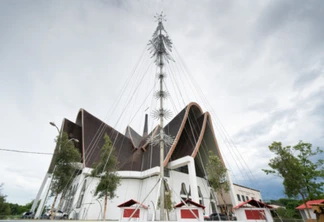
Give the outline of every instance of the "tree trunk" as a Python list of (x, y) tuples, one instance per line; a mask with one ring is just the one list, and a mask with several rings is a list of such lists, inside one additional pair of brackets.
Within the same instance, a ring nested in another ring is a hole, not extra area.
[(170, 220), (169, 215), (169, 209), (165, 210), (167, 211), (167, 220), (169, 221)]
[(63, 192), (60, 198), (58, 206), (58, 210), (62, 210), (62, 206), (63, 200), (65, 197), (65, 192)]
[(54, 213), (54, 208), (58, 195), (58, 193), (56, 193), (56, 194), (51, 207), (51, 215), (50, 219), (53, 220), (55, 216), (56, 210)]
[(107, 219), (106, 218), (106, 213), (107, 201), (107, 197), (108, 197), (106, 193), (104, 200), (104, 207), (103, 220)]
[(229, 218), (227, 207), (227, 204), (224, 198), (223, 193), (221, 190), (220, 195), (221, 193), (221, 197), (223, 201), (224, 205), (225, 213), (227, 217), (228, 220)]
[(306, 212), (307, 210), (308, 218), (311, 219), (311, 217), (310, 212), (306, 203), (307, 202), (303, 193), (301, 191), (300, 194), (302, 196), (303, 202), (305, 206)]

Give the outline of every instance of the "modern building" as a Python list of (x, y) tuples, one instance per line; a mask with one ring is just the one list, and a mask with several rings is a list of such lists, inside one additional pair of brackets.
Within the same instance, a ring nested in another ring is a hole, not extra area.
[[(149, 133), (147, 115), (142, 136), (130, 127), (126, 128), (125, 133), (120, 133), (82, 108), (78, 113), (75, 123), (64, 118), (61, 130), (68, 133), (69, 137), (80, 141), (74, 145), (80, 150), (82, 158), (80, 162), (82, 166), (69, 189), (61, 209), (69, 214), (70, 219), (101, 219), (103, 211), (103, 200), (98, 198), (93, 194), (100, 179), (90, 176), (93, 165), (99, 159), (100, 149), (104, 143), (103, 137), (106, 133), (110, 138), (116, 151), (118, 162), (118, 173), (121, 177), (121, 183), (117, 190), (117, 197), (108, 201), (106, 218), (112, 220), (118, 220), (120, 216), (119, 205), (131, 199), (139, 201), (143, 205), (147, 206), (148, 221), (159, 217), (158, 203), (159, 199), (159, 179), (160, 171), (159, 156), (160, 152), (158, 145), (150, 143), (149, 139), (155, 136), (159, 129), (158, 125)], [(164, 165), (165, 169), (165, 177), (167, 186), (166, 190), (171, 193), (173, 203), (178, 203), (182, 200), (189, 199), (204, 206), (204, 214), (208, 215), (214, 212), (223, 212), (225, 204), (218, 194), (214, 193), (208, 183), (205, 166), (209, 157), (208, 152), (212, 151), (224, 163), (213, 129), (211, 118), (208, 112), (203, 112), (198, 103), (190, 103), (164, 127), (164, 132), (175, 140), (165, 147)], [(231, 210), (245, 198), (260, 200), (261, 196), (259, 191), (231, 183), (231, 191), (225, 195), (227, 209)], [(52, 161), (49, 172), (53, 171), (54, 166)], [(175, 212), (171, 212), (171, 217), (175, 217)], [(237, 200), (238, 194), (242, 200)]]

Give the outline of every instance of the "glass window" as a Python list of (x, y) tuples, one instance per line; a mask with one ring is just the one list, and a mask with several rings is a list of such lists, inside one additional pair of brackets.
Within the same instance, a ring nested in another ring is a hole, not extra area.
[(77, 204), (77, 206), (75, 207), (80, 208), (81, 207), (85, 192), (86, 188), (86, 180), (85, 180), (81, 191), (80, 194)]
[(245, 198), (243, 194), (242, 197), (242, 201), (245, 202)]
[(240, 195), (238, 193), (237, 196), (238, 201), (241, 201)]
[(181, 186), (180, 196), (182, 200), (186, 200), (187, 198), (188, 193), (186, 187), (185, 183), (182, 183)]
[(247, 195), (246, 198), (247, 202), (249, 199), (249, 197)]
[(197, 187), (198, 189), (199, 203), (202, 205), (204, 205), (204, 202), (202, 193), (200, 187), (199, 186)]
[(213, 193), (214, 195), (212, 188), (210, 191), (210, 204), (212, 213), (216, 213), (216, 208), (215, 199)]

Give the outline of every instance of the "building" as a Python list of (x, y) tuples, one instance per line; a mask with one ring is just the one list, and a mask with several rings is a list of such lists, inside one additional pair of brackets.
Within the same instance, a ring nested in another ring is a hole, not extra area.
[(237, 201), (238, 204), (251, 200), (256, 200), (260, 202), (262, 202), (261, 192), (258, 190), (247, 187), (237, 184), (234, 183), (233, 185), (234, 189), (235, 197)]
[[(110, 220), (118, 220), (120, 216), (119, 205), (131, 199), (136, 200), (147, 207), (147, 215), (149, 219), (160, 217), (157, 209), (159, 196), (159, 177), (160, 173), (159, 154), (159, 147), (149, 142), (149, 138), (155, 137), (159, 129), (159, 125), (148, 133), (147, 115), (142, 136), (128, 126), (123, 134), (114, 129), (82, 108), (78, 113), (75, 123), (64, 118), (61, 130), (68, 133), (69, 137), (81, 141), (75, 145), (80, 150), (82, 158), (80, 161), (82, 166), (68, 191), (61, 209), (69, 214), (69, 219), (89, 219), (96, 220), (102, 218), (103, 208), (103, 200), (94, 196), (94, 192), (99, 180), (90, 176), (93, 165), (99, 158), (101, 148), (104, 143), (103, 135), (107, 134), (113, 143), (116, 151), (119, 164), (118, 173), (121, 177), (121, 183), (117, 190), (117, 197), (108, 201), (106, 218)], [(182, 200), (188, 199), (205, 206), (203, 214), (208, 215), (214, 212), (220, 212), (224, 210), (224, 204), (218, 194), (214, 193), (206, 180), (205, 165), (208, 161), (208, 152), (211, 151), (223, 161), (213, 129), (211, 118), (208, 112), (203, 112), (198, 103), (190, 103), (164, 127), (164, 132), (175, 139), (172, 144), (166, 145), (164, 158), (165, 176), (167, 184), (167, 191), (172, 193), (172, 202), (178, 203)], [(231, 192), (225, 196), (227, 209), (232, 209), (240, 202), (235, 199), (238, 195), (250, 198), (262, 199), (259, 191), (248, 188), (231, 183)], [(53, 171), (54, 165), (53, 160), (49, 169), (49, 173)], [(174, 218), (175, 212), (171, 212)]]

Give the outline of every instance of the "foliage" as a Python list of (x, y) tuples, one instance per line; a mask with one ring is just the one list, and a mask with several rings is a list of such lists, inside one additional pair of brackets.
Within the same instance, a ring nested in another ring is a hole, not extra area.
[(109, 198), (114, 198), (116, 195), (115, 191), (120, 183), (120, 178), (117, 174), (117, 167), (118, 163), (116, 154), (112, 143), (108, 135), (105, 133), (104, 138), (105, 142), (103, 146), (100, 151), (100, 158), (99, 162), (95, 163), (92, 171), (91, 176), (100, 178), (99, 184), (97, 186), (95, 191), (95, 195), (98, 195), (101, 199), (103, 196), (105, 201), (104, 206), (103, 220), (105, 219), (107, 200)]
[[(164, 208), (169, 211), (173, 210), (173, 205), (176, 203), (172, 202), (172, 196), (171, 191), (165, 191), (164, 202)], [(159, 196), (157, 206), (160, 207), (160, 198)]]
[(8, 203), (6, 201), (6, 195), (4, 195), (2, 194), (2, 190), (3, 184), (0, 184), (0, 219), (5, 219), (10, 213), (10, 207)]
[(295, 209), (295, 208), (303, 203), (301, 202), (303, 201), (294, 199), (286, 198), (281, 198), (277, 200), (271, 200), (269, 204), (273, 204), (281, 206), (283, 206), (275, 210), (275, 212), (274, 217), (278, 217), (288, 219), (301, 219), (301, 216), (299, 211)]
[(33, 201), (30, 202), (24, 205), (20, 205), (15, 203), (9, 203), (10, 209), (11, 209), (11, 213), (9, 214), (13, 215), (17, 215), (21, 216), (24, 212), (29, 212), (31, 208)]
[(230, 185), (228, 181), (226, 176), (227, 170), (222, 162), (219, 158), (219, 157), (215, 155), (210, 151), (209, 152), (209, 159), (206, 168), (208, 180), (211, 186), (215, 192), (220, 193), (222, 199), (224, 203), (225, 210), (227, 213), (227, 205), (224, 197), (224, 193), (228, 193), (230, 189)]
[(272, 168), (272, 170), (264, 169), (262, 170), (267, 174), (273, 174), (283, 178), (283, 183), (286, 195), (289, 197), (293, 197), (295, 198), (299, 196), (305, 201), (310, 199), (314, 199), (318, 198), (322, 195), (323, 191), (323, 187), (324, 183), (323, 180), (318, 180), (324, 178), (324, 168), (323, 166), (324, 160), (320, 159), (316, 161), (312, 161), (312, 158), (316, 156), (318, 157), (323, 151), (319, 148), (317, 148), (313, 151), (311, 144), (300, 141), (298, 144), (292, 147), (290, 146), (282, 147), (281, 142), (273, 142), (269, 147), (270, 151), (277, 155), (271, 159), (268, 165)]
[(81, 155), (78, 149), (74, 145), (74, 144), (68, 137), (67, 133), (63, 132), (62, 136), (57, 138), (57, 149), (54, 154), (54, 158), (55, 168), (53, 174), (53, 181), (51, 187), (52, 193), (56, 194), (60, 193), (72, 183), (75, 170), (73, 163), (81, 161)]
[[(167, 219), (168, 221), (170, 217), (169, 212), (173, 210), (173, 205), (176, 203), (172, 202), (172, 195), (170, 191), (165, 191), (164, 200), (164, 208), (167, 212)], [(158, 201), (157, 205), (159, 209), (161, 204), (160, 200), (160, 197), (159, 196)], [(166, 182), (165, 183), (166, 185)]]
[(215, 192), (228, 193), (230, 189), (230, 185), (226, 178), (227, 169), (225, 167), (219, 158), (210, 151), (209, 154), (209, 159), (208, 163), (206, 167), (208, 179), (209, 182), (211, 187), (213, 188)]
[(300, 213), (295, 210), (283, 208), (279, 208), (275, 210), (275, 213), (281, 218), (285, 218), (290, 219), (294, 218), (299, 219), (301, 218)]
[[(61, 199), (65, 196), (65, 192), (70, 186), (72, 182), (75, 175), (76, 170), (74, 164), (81, 161), (81, 155), (78, 149), (74, 145), (73, 141), (69, 138), (67, 133), (63, 132), (61, 136), (58, 136), (56, 141), (57, 143), (53, 158), (54, 158), (54, 163), (55, 165), (53, 173), (53, 177), (51, 185), (51, 190), (53, 195), (55, 196), (51, 207), (51, 211), (53, 212), (54, 208), (58, 195), (58, 194), (62, 193)], [(53, 213), (51, 217), (52, 220), (55, 216)], [(59, 206), (62, 203), (60, 202)]]

